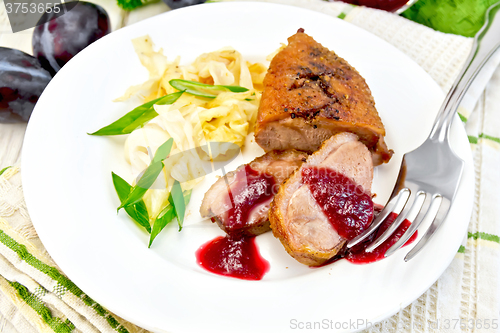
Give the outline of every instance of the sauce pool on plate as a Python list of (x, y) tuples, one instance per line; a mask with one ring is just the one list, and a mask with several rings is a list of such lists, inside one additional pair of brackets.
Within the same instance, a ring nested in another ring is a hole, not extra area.
[(260, 280), (270, 268), (269, 262), (261, 256), (255, 243), (255, 237), (235, 237), (227, 235), (224, 237), (220, 236), (202, 245), (196, 252), (196, 258), (199, 265), (207, 270), (216, 274), (247, 280)]

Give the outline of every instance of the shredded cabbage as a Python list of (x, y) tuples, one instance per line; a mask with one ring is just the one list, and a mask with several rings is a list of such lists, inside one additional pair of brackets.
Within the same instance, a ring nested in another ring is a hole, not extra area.
[[(184, 93), (173, 105), (154, 105), (155, 110), (159, 115), (141, 128), (136, 129), (128, 137), (125, 144), (125, 158), (131, 164), (133, 175), (139, 175), (149, 164), (157, 148), (171, 137), (175, 140), (169, 157), (165, 162), (163, 175), (146, 194), (144, 198), (150, 216), (155, 218), (168, 202), (169, 189), (175, 180), (181, 182), (183, 191), (191, 189), (202, 180), (204, 175), (210, 171), (210, 160), (226, 154), (235, 144), (242, 147), (248, 134), (254, 129), (263, 86), (263, 80), (268, 68), (260, 63), (252, 64), (244, 60), (239, 52), (228, 46), (216, 51), (200, 55), (191, 65), (180, 65), (180, 57), (168, 62), (161, 49), (154, 52), (154, 46), (149, 35), (133, 39), (133, 46), (142, 64), (149, 71), (149, 78), (143, 83), (129, 88), (117, 101), (123, 101), (135, 96), (143, 98), (144, 102), (178, 91), (168, 84), (171, 79), (182, 79), (217, 85), (237, 85), (250, 89), (244, 93), (222, 92), (214, 99), (199, 97)], [(207, 147), (211, 141), (210, 152)]]

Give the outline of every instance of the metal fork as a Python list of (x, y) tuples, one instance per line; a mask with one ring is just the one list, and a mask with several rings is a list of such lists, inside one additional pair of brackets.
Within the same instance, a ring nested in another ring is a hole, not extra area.
[[(480, 31), (476, 34), (471, 52), (464, 67), (446, 97), (440, 109), (429, 136), (420, 147), (404, 155), (396, 184), (387, 204), (368, 229), (348, 243), (346, 247), (350, 248), (363, 241), (376, 230), (395, 208), (402, 207), (401, 211), (396, 219), (385, 232), (367, 247), (366, 251), (371, 252), (391, 236), (406, 218), (410, 221), (411, 225), (405, 233), (386, 253), (386, 257), (392, 254), (404, 245), (426, 218), (433, 219), (428, 229), (418, 243), (409, 251), (404, 260), (409, 261), (424, 247), (446, 218), (452, 204), (459, 185), (465, 162), (457, 156), (451, 149), (449, 141), (449, 131), (456, 111), (463, 97), (480, 70), (500, 45), (500, 16), (499, 12), (500, 1), (490, 7), (486, 14), (486, 21)], [(440, 206), (436, 209), (429, 209), (436, 206)]]

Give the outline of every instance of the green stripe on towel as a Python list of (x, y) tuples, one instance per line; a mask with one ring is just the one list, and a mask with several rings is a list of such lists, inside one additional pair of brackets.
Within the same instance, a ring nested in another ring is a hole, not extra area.
[(487, 135), (483, 133), (482, 132), (479, 136), (479, 138), (482, 138), (497, 142), (498, 143), (500, 143), (500, 138), (491, 136), (489, 135)]
[(468, 139), (471, 144), (477, 144), (478, 142), (478, 138), (474, 136), (468, 136)]
[(75, 328), (74, 324), (67, 320), (63, 321), (60, 317), (53, 317), (50, 310), (40, 301), (38, 297), (34, 295), (24, 286), (17, 282), (13, 282), (6, 280), (18, 293), (22, 300), (27, 304), (35, 311), (40, 315), (43, 320), (54, 332), (59, 333), (71, 333)]
[(474, 240), (481, 239), (498, 243), (500, 243), (500, 237), (496, 235), (486, 233), (482, 232), (470, 233), (469, 231), (468, 236), (468, 238), (473, 238)]
[(94, 301), (80, 289), (70, 280), (59, 272), (56, 268), (46, 264), (31, 254), (27, 249), (25, 245), (17, 243), (17, 242), (0, 229), (0, 242), (2, 243), (16, 253), (23, 260), (32, 267), (45, 274), (57, 282), (58, 284), (55, 288), (54, 292), (58, 291), (60, 297), (66, 293), (62, 290), (65, 288), (78, 298), (82, 299), (86, 305), (94, 309), (95, 312), (106, 319), (111, 328), (121, 333), (128, 333), (128, 330), (124, 327), (114, 318), (100, 305)]
[(457, 113), (460, 118), (462, 122), (466, 123), (468, 119), (466, 119), (468, 118), (458, 112)]

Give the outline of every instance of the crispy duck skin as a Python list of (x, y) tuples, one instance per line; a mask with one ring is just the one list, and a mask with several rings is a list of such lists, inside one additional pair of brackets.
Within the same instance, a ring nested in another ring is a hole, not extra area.
[(324, 141), (336, 133), (343, 132), (355, 133), (372, 153), (375, 166), (389, 161), (393, 153), (388, 149), (384, 140), (385, 130), (377, 111), (371, 92), (365, 81), (358, 72), (343, 59), (317, 42), (305, 33), (303, 29), (299, 29), (297, 33), (288, 39), (288, 45), (278, 53), (272, 60), (264, 81), (264, 89), (259, 109), (255, 135), (257, 143), (266, 151), (277, 149), (296, 149), (311, 153), (317, 150)]
[(309, 157), (280, 187), (271, 204), (269, 216), (272, 231), (275, 237), (279, 239), (288, 253), (299, 262), (311, 266), (319, 266), (336, 255), (344, 246), (346, 239), (340, 235), (312, 195), (309, 186), (303, 182), (302, 169), (312, 167), (325, 167), (348, 177), (361, 187), (366, 194), (370, 195), (373, 175), (373, 167), (370, 153), (365, 145), (361, 143), (356, 135), (346, 132), (335, 135), (323, 143), (320, 149)]
[[(268, 214), (270, 202), (278, 186), (286, 180), (306, 159), (308, 155), (306, 153), (297, 151), (292, 149), (284, 151), (271, 151), (257, 158), (248, 164), (241, 166), (234, 171), (227, 173), (226, 176), (219, 179), (212, 185), (205, 195), (200, 208), (200, 213), (202, 217), (210, 217), (212, 221), (217, 223), (219, 227), (229, 235), (248, 236), (253, 236), (261, 234), (270, 230)], [(236, 188), (245, 172), (245, 167), (250, 167), (257, 175), (261, 174), (272, 178), (272, 182), (276, 184), (267, 190), (274, 191), (267, 200), (261, 201), (244, 209), (248, 212), (248, 217), (244, 223), (231, 223), (229, 217), (230, 209), (239, 198), (230, 199), (231, 195), (234, 197), (238, 195)]]

